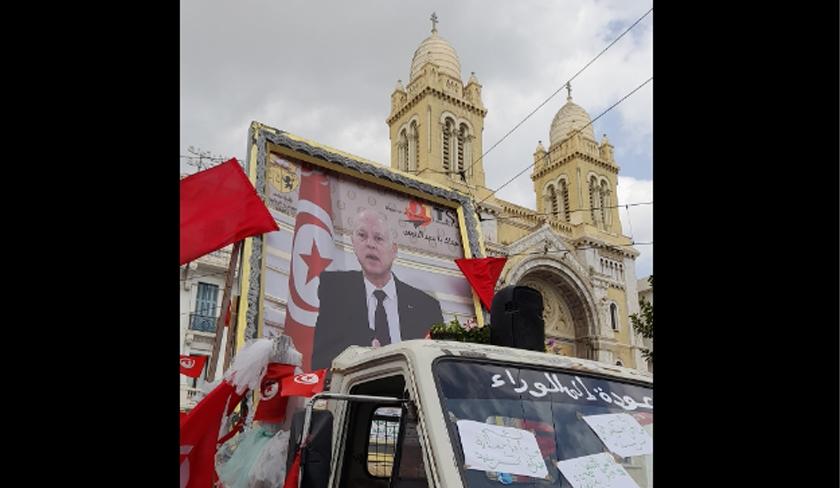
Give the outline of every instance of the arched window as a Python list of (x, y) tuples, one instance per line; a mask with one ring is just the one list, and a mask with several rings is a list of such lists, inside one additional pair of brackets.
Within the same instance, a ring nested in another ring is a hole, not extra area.
[(408, 155), (409, 151), (408, 144), (408, 140), (405, 129), (402, 129), (399, 134), (397, 147), (398, 157), (398, 168), (401, 170), (408, 170), (408, 162), (409, 160)]
[(613, 331), (618, 331), (618, 313), (617, 306), (615, 303), (611, 303), (610, 306), (610, 313), (611, 323)]
[(559, 211), (558, 204), (558, 198), (557, 193), (553, 184), (548, 186), (547, 191), (548, 200), (549, 204), (549, 211), (553, 217), (557, 217), (558, 209)]
[(410, 125), (408, 146), (409, 150), (407, 155), (408, 167), (409, 171), (417, 171), (419, 164), (419, 133), (418, 126), (416, 121), (412, 121)]
[(570, 222), (569, 203), (569, 194), (567, 185), (565, 179), (560, 180), (560, 196), (562, 200), (563, 217), (566, 222)]
[(621, 360), (617, 360), (616, 363), (617, 366), (623, 367), (623, 364)]
[(454, 165), (453, 164), (452, 154), (453, 148), (452, 140), (454, 137), (454, 121), (448, 117), (445, 121), (443, 131), (443, 140), (442, 161), (443, 171), (448, 172), (452, 170)]
[(609, 213), (608, 204), (608, 188), (606, 180), (602, 180), (600, 187), (599, 197), (601, 220), (604, 224), (604, 228), (608, 230), (608, 222), (607, 217)]
[(596, 210), (599, 205), (598, 189), (599, 189), (596, 177), (592, 176), (589, 183), (589, 191), (590, 209), (592, 222), (593, 226), (598, 227), (599, 225), (599, 218), (598, 220), (599, 212)]
[(466, 124), (462, 123), (459, 128), (457, 136), (457, 158), (456, 171), (460, 172), (465, 171), (467, 162), (465, 161), (467, 140), (469, 136), (469, 130)]

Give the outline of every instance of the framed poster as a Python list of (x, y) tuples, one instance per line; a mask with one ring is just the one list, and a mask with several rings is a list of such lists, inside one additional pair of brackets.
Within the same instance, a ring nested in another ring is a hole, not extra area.
[(483, 324), (480, 305), (454, 259), (481, 255), (480, 232), (472, 203), (466, 195), (415, 178), (410, 175), (357, 158), (254, 122), (249, 132), (249, 175), (281, 230), (250, 240), (242, 270), (243, 288), (239, 329), (244, 339), (286, 333), (304, 356), (305, 371), (329, 367), (333, 358), (350, 345), (381, 346), (406, 340), (425, 338), (432, 324), (474, 318)]

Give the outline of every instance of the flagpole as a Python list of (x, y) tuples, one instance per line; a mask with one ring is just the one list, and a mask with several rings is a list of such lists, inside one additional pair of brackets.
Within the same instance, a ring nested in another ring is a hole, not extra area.
[(236, 318), (238, 313), (238, 295), (232, 301), (230, 307), (230, 322), (228, 325), (228, 332), (227, 343), (225, 347), (223, 370), (227, 370), (231, 363), (234, 353), (234, 347), (236, 340), (237, 326), (237, 322)]
[(219, 316), (217, 319), (214, 344), (210, 359), (210, 363), (206, 371), (205, 380), (209, 382), (214, 381), (220, 352), (224, 327), (226, 312), (230, 304), (230, 298), (233, 281), (243, 240), (235, 242), (231, 255), (228, 268), (226, 272), (224, 293)]

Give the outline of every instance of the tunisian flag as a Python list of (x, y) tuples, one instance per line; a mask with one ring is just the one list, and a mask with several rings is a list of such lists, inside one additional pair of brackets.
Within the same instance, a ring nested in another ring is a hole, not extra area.
[(180, 355), (180, 373), (193, 378), (197, 378), (201, 373), (207, 358), (206, 356), (200, 356)]
[(281, 380), (286, 377), (294, 375), (295, 365), (275, 363), (270, 363), (261, 381), (260, 392), (260, 400), (255, 411), (254, 420), (276, 423), (282, 423), (285, 417), (288, 399), (281, 394)]
[(180, 488), (212, 488), (215, 476), (215, 456), (221, 423), (228, 404), (228, 415), (243, 396), (236, 394), (234, 386), (224, 381), (204, 397), (180, 422)]
[(303, 356), (303, 367), (305, 371), (310, 369), (315, 327), (319, 309), (318, 289), (320, 281), (319, 276), (332, 262), (331, 258), (334, 249), (333, 234), (332, 209), (329, 180), (325, 174), (305, 164), (301, 164), (300, 187), (292, 248), (289, 281), (289, 293), (284, 327), (286, 335), (292, 338), (296, 348)]
[(491, 307), (496, 283), (505, 264), (507, 259), (506, 257), (485, 257), (487, 258), (457, 259), (455, 261), (480, 299), (485, 308), (489, 310)]
[(189, 176), (180, 181), (180, 264), (182, 265), (204, 255), (246, 238), (279, 229), (273, 218), (235, 158), (224, 163)]
[(281, 380), (281, 384), (280, 395), (285, 397), (288, 396), (297, 396), (310, 397), (317, 393), (323, 391), (325, 378), (327, 372), (326, 368), (309, 373), (304, 373), (286, 377)]

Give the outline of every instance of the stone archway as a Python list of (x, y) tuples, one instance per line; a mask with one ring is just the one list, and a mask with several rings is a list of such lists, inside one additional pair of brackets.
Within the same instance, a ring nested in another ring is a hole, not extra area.
[(593, 348), (593, 339), (597, 337), (600, 330), (597, 309), (591, 292), (585, 282), (572, 270), (563, 265), (564, 263), (551, 257), (540, 257), (524, 261), (507, 273), (506, 283), (532, 287), (543, 295), (546, 340), (554, 339), (555, 344), (554, 351), (559, 354), (591, 359), (597, 359)]

